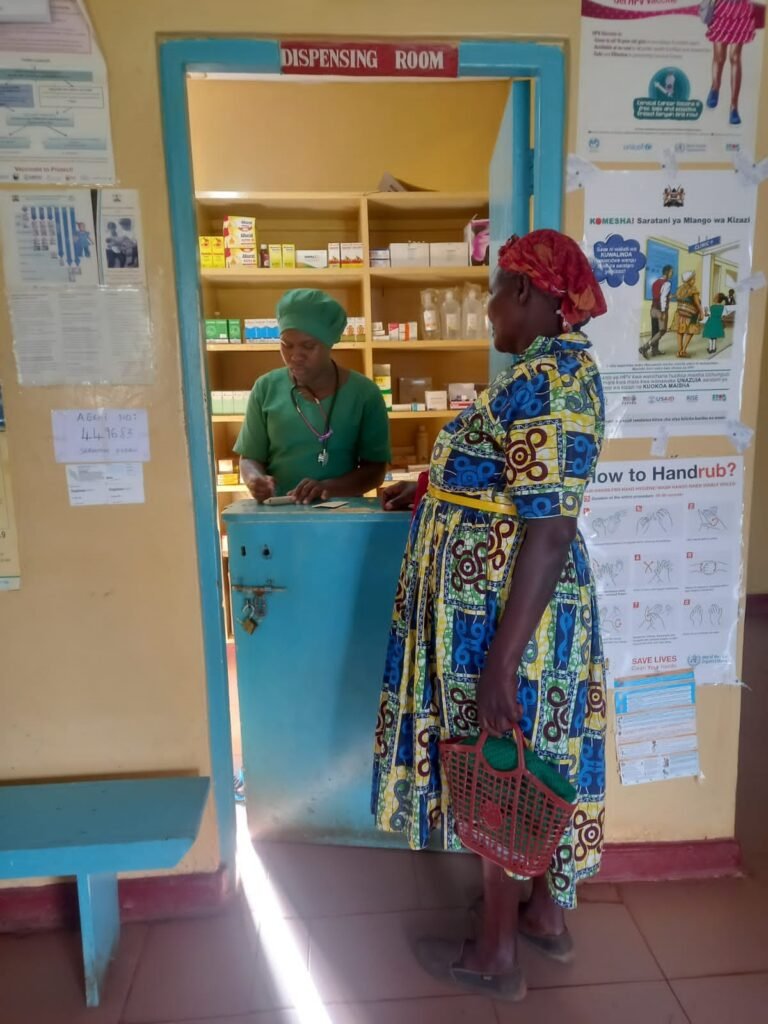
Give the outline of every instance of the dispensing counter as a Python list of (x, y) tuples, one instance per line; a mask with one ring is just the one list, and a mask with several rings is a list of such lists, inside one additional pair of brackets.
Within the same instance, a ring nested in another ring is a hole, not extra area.
[(228, 536), (247, 812), (251, 833), (258, 838), (379, 845), (392, 841), (373, 829), (370, 804), (373, 740), (393, 601), (410, 521), (409, 513), (384, 512), (375, 501), (350, 499), (340, 508), (259, 505), (253, 501), (238, 502), (223, 513)]

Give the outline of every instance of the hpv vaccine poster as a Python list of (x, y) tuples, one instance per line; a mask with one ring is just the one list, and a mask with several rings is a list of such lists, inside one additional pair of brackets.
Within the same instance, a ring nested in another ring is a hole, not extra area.
[(658, 162), (668, 148), (688, 160), (722, 162), (743, 150), (754, 153), (765, 23), (765, 3), (749, 0), (582, 0), (582, 30), (580, 80), (579, 153), (588, 160), (612, 162)]
[(621, 677), (691, 669), (698, 684), (732, 684), (736, 682), (737, 636), (742, 575), (741, 546), (743, 519), (743, 458), (736, 456), (601, 463), (586, 493), (581, 523), (595, 574), (609, 683)]
[(588, 329), (600, 365), (606, 396), (606, 415), (609, 437), (655, 437), (661, 427), (669, 435), (723, 433), (728, 420), (738, 420), (745, 353), (749, 291), (739, 291), (739, 282), (750, 277), (757, 190), (733, 171), (685, 172), (671, 179), (665, 171), (631, 172), (599, 172), (585, 186), (585, 248), (604, 291), (609, 312), (591, 322)]

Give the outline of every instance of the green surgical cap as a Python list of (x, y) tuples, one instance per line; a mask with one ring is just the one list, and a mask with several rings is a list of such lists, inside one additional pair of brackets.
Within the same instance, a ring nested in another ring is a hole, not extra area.
[(297, 289), (287, 292), (278, 303), (276, 313), (281, 333), (288, 330), (295, 330), (308, 334), (330, 348), (341, 338), (347, 322), (347, 313), (337, 301), (323, 291), (315, 289)]

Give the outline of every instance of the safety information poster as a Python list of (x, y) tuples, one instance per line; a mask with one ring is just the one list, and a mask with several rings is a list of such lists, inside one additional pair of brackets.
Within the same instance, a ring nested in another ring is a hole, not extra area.
[(97, 464), (69, 465), (65, 467), (70, 506), (77, 507), (100, 505), (140, 504), (144, 502), (143, 467), (141, 463), (101, 463)]
[(2, 389), (0, 384), (0, 591), (20, 589), (20, 572), (17, 537), (17, 529), (11, 487), (10, 470)]
[(765, 3), (749, 0), (582, 0), (579, 133), (579, 155), (598, 162), (659, 162), (667, 149), (684, 159), (705, 162), (730, 161), (739, 151), (754, 152), (765, 22)]
[(734, 684), (737, 679), (737, 634), (742, 577), (741, 550), (743, 519), (743, 458), (738, 456), (602, 463), (586, 493), (582, 515), (582, 531), (589, 548), (596, 584), (609, 683), (620, 677), (685, 669), (693, 670), (698, 684)]
[(111, 135), (106, 67), (81, 0), (50, 0), (50, 21), (0, 24), (0, 182), (17, 183), (105, 184), (114, 182), (115, 174)]
[(739, 287), (750, 276), (757, 189), (732, 171), (684, 172), (671, 179), (665, 171), (600, 172), (585, 183), (585, 249), (601, 282), (609, 311), (591, 322), (588, 329), (600, 366), (605, 393), (608, 436), (655, 437), (660, 427), (669, 435), (722, 434), (728, 420), (739, 420), (746, 340), (749, 291)]
[(92, 286), (99, 284), (99, 262), (96, 248), (92, 196), (89, 190), (49, 193), (28, 190), (20, 192), (5, 192), (0, 195), (0, 216), (2, 224), (4, 269), (8, 291), (26, 286), (43, 285)]
[(633, 785), (684, 777), (695, 777), (700, 774), (696, 720), (696, 686), (693, 672), (688, 671), (629, 677), (616, 679), (614, 693), (617, 757), (622, 785)]

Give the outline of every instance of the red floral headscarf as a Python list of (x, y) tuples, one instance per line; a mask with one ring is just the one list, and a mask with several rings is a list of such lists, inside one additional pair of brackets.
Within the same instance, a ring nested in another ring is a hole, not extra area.
[(586, 257), (575, 241), (560, 232), (545, 229), (532, 232), (522, 237), (512, 236), (499, 250), (498, 265), (504, 272), (525, 274), (534, 286), (544, 292), (562, 298), (559, 310), (566, 331), (604, 313), (607, 309), (603, 294)]

